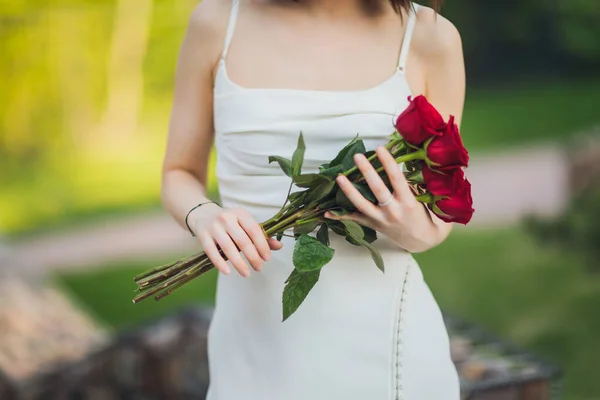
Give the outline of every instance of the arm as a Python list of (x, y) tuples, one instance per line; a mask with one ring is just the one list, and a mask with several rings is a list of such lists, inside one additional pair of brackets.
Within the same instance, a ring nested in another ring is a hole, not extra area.
[[(351, 219), (384, 233), (400, 247), (413, 253), (423, 252), (436, 246), (445, 240), (451, 231), (452, 225), (443, 221), (416, 200), (406, 181), (389, 152), (383, 148), (377, 148), (377, 154), (389, 177), (394, 190), (392, 194), (367, 160), (363, 155), (356, 155), (355, 162), (381, 205), (374, 205), (363, 197), (347, 178), (341, 176), (337, 178), (338, 184), (360, 212), (339, 217), (328, 213), (326, 217), (334, 219)], [(462, 117), (465, 87), (464, 65), (461, 40), (457, 30), (448, 20), (434, 13), (432, 9), (424, 8), (419, 14), (411, 46), (412, 61), (408, 69), (420, 74), (423, 93), (434, 106), (441, 112), (445, 119), (453, 114), (458, 125)], [(393, 200), (388, 204), (389, 199)]]
[[(415, 44), (414, 48), (421, 66), (424, 72), (425, 84), (425, 95), (428, 99), (440, 112), (446, 120), (451, 115), (455, 116), (455, 121), (459, 127), (462, 120), (466, 82), (462, 44), (459, 32), (452, 23), (440, 15), (435, 15), (433, 10), (426, 8), (419, 15), (419, 23), (416, 27), (414, 40)], [(451, 231), (453, 225), (443, 221), (427, 209), (437, 232), (429, 246), (434, 247), (445, 240)]]
[[(181, 226), (185, 228), (185, 218), (189, 210), (200, 203), (208, 201), (205, 188), (207, 180), (208, 160), (214, 137), (213, 114), (213, 72), (220, 57), (229, 10), (221, 5), (227, 2), (204, 0), (193, 13), (180, 51), (176, 73), (174, 96), (166, 151), (163, 166), (161, 197), (165, 207)], [(230, 268), (219, 250), (223, 252), (242, 276), (249, 276), (250, 268), (240, 255), (241, 250), (254, 269), (260, 271), (263, 260), (270, 259), (270, 250), (279, 248), (280, 244), (274, 240), (267, 241), (259, 224), (244, 210), (225, 210), (214, 204), (207, 204), (190, 213), (188, 221), (192, 230), (198, 238), (202, 247), (217, 269), (226, 274), (230, 273)]]
[[(213, 141), (212, 92), (212, 72), (219, 57), (220, 50), (217, 44), (221, 35), (217, 23), (211, 22), (209, 16), (215, 13), (214, 7), (209, 7), (211, 2), (207, 1), (198, 6), (192, 15), (180, 50), (175, 77), (174, 97), (169, 128), (166, 153), (164, 157), (161, 195), (164, 206), (182, 227), (185, 227), (185, 217), (188, 211), (198, 203), (208, 201), (205, 191), (209, 157)], [(214, 212), (216, 207), (207, 205), (190, 214), (190, 218), (210, 210)]]

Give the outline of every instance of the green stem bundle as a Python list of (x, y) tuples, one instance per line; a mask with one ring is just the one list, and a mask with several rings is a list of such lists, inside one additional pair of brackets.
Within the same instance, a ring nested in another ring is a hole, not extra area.
[[(202, 252), (152, 269), (136, 276), (134, 280), (137, 285), (138, 294), (134, 297), (133, 302), (138, 303), (153, 295), (156, 301), (167, 296), (177, 289), (194, 279), (213, 269), (214, 266), (206, 254)], [(336, 203), (326, 202), (321, 204), (316, 202), (307, 205), (297, 201), (288, 201), (294, 183), (293, 179), (285, 203), (273, 217), (261, 224), (266, 237), (290, 236), (284, 233), (294, 227), (319, 221), (324, 221), (323, 213)], [(424, 154), (422, 150), (411, 149), (400, 139), (393, 139), (386, 145), (386, 149), (391, 152), (398, 163), (404, 162), (416, 159), (423, 159)], [(359, 170), (354, 166), (341, 173), (357, 183), (364, 179), (361, 174), (352, 175)], [(382, 173), (383, 169), (378, 162), (376, 153), (367, 158), (376, 167), (378, 173)], [(220, 251), (221, 255), (225, 258), (224, 252)]]

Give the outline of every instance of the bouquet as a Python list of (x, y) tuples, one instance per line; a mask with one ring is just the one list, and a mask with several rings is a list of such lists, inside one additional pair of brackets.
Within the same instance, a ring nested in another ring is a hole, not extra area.
[[(342, 236), (353, 245), (364, 247), (370, 254), (376, 266), (384, 272), (383, 258), (372, 244), (377, 238), (377, 231), (350, 220), (334, 220), (323, 217), (326, 211), (340, 216), (357, 210), (337, 184), (335, 178), (340, 174), (345, 175), (365, 198), (376, 204), (376, 199), (354, 162), (354, 154), (363, 153), (389, 188), (390, 180), (373, 150), (366, 151), (363, 141), (357, 136), (341, 150), (333, 160), (320, 166), (318, 173), (302, 173), (305, 144), (301, 132), (292, 159), (276, 156), (269, 157), (269, 163), (276, 162), (291, 181), (286, 201), (280, 210), (271, 218), (261, 224), (267, 238), (275, 237), (279, 240), (284, 236), (292, 236), (295, 240), (293, 255), (294, 270), (285, 282), (282, 301), (284, 321), (296, 311), (319, 279), (321, 269), (334, 257), (334, 250), (329, 247), (329, 232)], [(458, 128), (452, 116), (446, 121), (423, 95), (413, 98), (409, 97), (409, 107), (395, 120), (395, 130), (390, 136), (386, 147), (398, 164), (403, 163), (404, 174), (416, 198), (444, 221), (467, 224), (473, 213), (470, 184), (462, 172), (469, 162), (468, 153), (462, 143)], [(159, 300), (215, 267), (205, 253), (199, 253), (150, 270), (135, 277), (138, 293), (132, 301), (136, 303), (153, 296)], [(301, 190), (291, 192), (294, 185)]]

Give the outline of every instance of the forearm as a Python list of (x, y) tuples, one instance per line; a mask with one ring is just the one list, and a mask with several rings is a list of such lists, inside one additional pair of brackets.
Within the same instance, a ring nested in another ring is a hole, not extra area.
[(186, 215), (191, 209), (200, 203), (211, 201), (207, 196), (205, 187), (201, 183), (193, 174), (188, 171), (181, 169), (174, 169), (164, 172), (162, 180), (161, 195), (162, 203), (165, 208), (183, 228), (187, 229), (185, 222)]

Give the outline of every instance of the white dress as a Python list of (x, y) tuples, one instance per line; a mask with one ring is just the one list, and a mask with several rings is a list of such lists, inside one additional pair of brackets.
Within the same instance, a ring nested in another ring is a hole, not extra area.
[[(459, 381), (449, 353), (449, 340), (440, 310), (412, 256), (381, 236), (375, 243), (385, 260), (385, 274), (377, 269), (367, 251), (331, 233), (334, 260), (323, 268), (319, 281), (295, 314), (282, 323), (282, 294), (285, 281), (293, 269), (292, 261), (293, 239), (283, 237), (284, 249), (275, 252), (262, 271), (247, 278), (234, 274), (219, 277), (215, 312), (209, 331), (208, 345), (211, 382), (206, 400), (459, 400)], [(386, 143), (394, 117), (407, 107), (410, 91), (403, 73), (415, 20), (415, 12), (410, 13), (397, 70), (392, 77), (370, 89), (355, 92), (243, 88), (227, 77), (225, 61), (237, 17), (238, 1), (234, 0), (229, 27), (214, 89), (214, 117), (217, 157), (216, 169), (222, 202), (225, 207), (244, 207), (261, 222), (275, 214), (284, 202), (290, 180), (276, 165), (267, 163), (270, 155), (291, 156), (301, 130), (307, 143), (303, 172), (316, 172), (317, 166), (330, 160), (358, 133), (364, 138), (367, 149)]]

